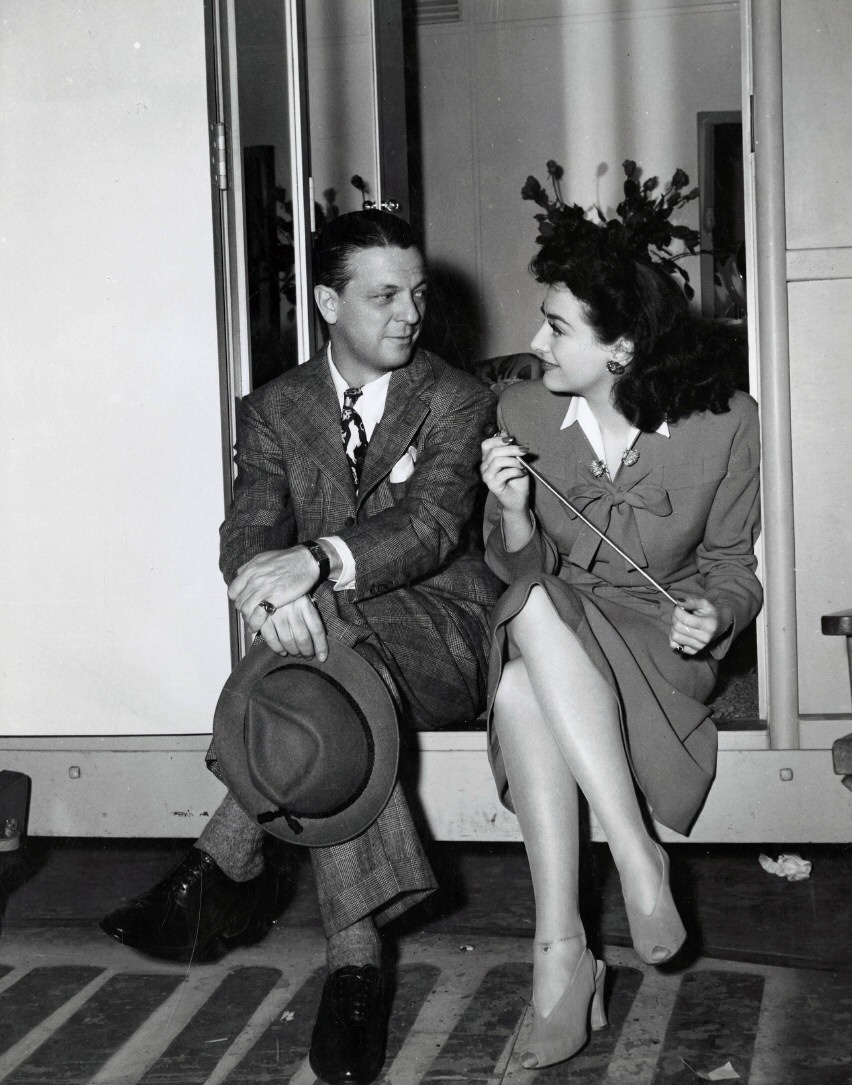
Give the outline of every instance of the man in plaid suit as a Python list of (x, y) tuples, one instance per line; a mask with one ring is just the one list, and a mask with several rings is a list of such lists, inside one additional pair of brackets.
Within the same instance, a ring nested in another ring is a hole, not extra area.
[[(238, 470), (233, 504), (221, 529), (221, 568), (247, 628), (277, 653), (324, 660), (330, 638), (345, 643), (369, 662), (391, 692), (401, 725), (430, 730), (470, 718), (482, 708), (489, 610), (502, 588), (481, 560), (473, 515), (479, 480), (480, 443), (493, 423), (494, 399), (480, 383), (416, 347), (425, 308), (426, 276), (422, 255), (406, 222), (384, 212), (366, 211), (342, 216), (329, 224), (316, 244), (315, 300), (331, 340), (311, 361), (264, 386), (242, 401), (236, 455)], [(435, 881), (398, 783), (381, 815), (363, 834), (344, 844), (310, 850), (328, 946), (329, 972), (310, 1051), (314, 1070), (327, 1081), (370, 1082), (379, 1074), (384, 1057), (384, 1011), (378, 928), (433, 891)], [(114, 937), (141, 950), (182, 958), (238, 929), (249, 932), (263, 921), (262, 831), (229, 794), (184, 862), (147, 894), (109, 916), (101, 924)], [(215, 749), (207, 755), (215, 772)]]

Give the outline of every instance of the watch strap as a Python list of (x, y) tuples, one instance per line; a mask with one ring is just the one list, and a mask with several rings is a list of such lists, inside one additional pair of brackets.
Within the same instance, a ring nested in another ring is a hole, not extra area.
[(306, 540), (300, 544), (305, 547), (309, 551), (319, 567), (319, 577), (317, 583), (321, 583), (325, 581), (329, 578), (331, 565), (329, 557), (321, 545), (316, 540)]

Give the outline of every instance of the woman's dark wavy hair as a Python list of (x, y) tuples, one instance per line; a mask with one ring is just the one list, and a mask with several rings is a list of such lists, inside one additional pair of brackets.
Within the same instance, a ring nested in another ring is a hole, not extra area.
[(584, 229), (563, 237), (557, 233), (546, 239), (529, 265), (533, 276), (542, 284), (566, 287), (583, 305), (586, 316), (600, 344), (614, 344), (621, 336), (633, 343), (633, 359), (613, 385), (613, 402), (630, 423), (645, 432), (656, 430), (663, 421), (674, 422), (696, 412), (708, 410), (715, 414), (726, 413), (736, 384), (732, 347), (720, 333), (694, 316), (684, 295), (670, 275), (633, 253), (616, 234), (587, 222)]
[(351, 258), (356, 252), (377, 247), (415, 248), (423, 250), (413, 230), (407, 222), (393, 214), (380, 210), (363, 210), (344, 214), (331, 220), (322, 230), (315, 241), (313, 271), (315, 284), (329, 287), (340, 293), (352, 277), (353, 271)]

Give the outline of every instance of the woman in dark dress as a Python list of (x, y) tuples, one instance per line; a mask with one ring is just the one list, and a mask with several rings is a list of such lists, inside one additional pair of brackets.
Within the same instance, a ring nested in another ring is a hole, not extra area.
[[(675, 955), (686, 936), (669, 888), (668, 857), (646, 827), (646, 812), (676, 832), (687, 833), (714, 777), (717, 735), (706, 704), (721, 660), (736, 634), (755, 617), (763, 600), (752, 551), (759, 527), (759, 439), (756, 403), (736, 390), (722, 339), (707, 334), (692, 318), (687, 301), (670, 276), (629, 252), (606, 230), (591, 226), (581, 235), (546, 239), (530, 268), (545, 288), (542, 325), (531, 344), (542, 363), (542, 379), (509, 386), (499, 401), (500, 434), (483, 442), (482, 476), (488, 488), (486, 562), (509, 586), (494, 611), (489, 704), (490, 757), (501, 798), (517, 814), (528, 854), (536, 898), (532, 1038), (521, 1062), (530, 1069), (571, 1057), (587, 1041), (589, 1025), (603, 1028), (603, 966), (588, 949), (578, 906), (579, 794), (581, 790), (606, 835), (620, 878), (634, 946), (647, 963), (660, 964)], [(518, 460), (525, 460), (680, 603), (676, 606), (529, 475)]]

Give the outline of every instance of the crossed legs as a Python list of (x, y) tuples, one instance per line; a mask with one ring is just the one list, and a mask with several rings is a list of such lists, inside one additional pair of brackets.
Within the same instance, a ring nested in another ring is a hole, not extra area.
[[(428, 896), (437, 885), (416, 830), (401, 785), (397, 784), (379, 818), (357, 838), (342, 844), (310, 850), (323, 925), (328, 941), (329, 966), (332, 970), (341, 964), (378, 963), (379, 945), (376, 929)], [(264, 867), (262, 847), (265, 833), (228, 792), (199, 838), (195, 846), (210, 855), (229, 878), (241, 883), (260, 874)]]
[(628, 901), (643, 915), (652, 913), (660, 891), (661, 873), (659, 853), (645, 826), (624, 747), (616, 695), (589, 658), (576, 634), (563, 623), (543, 588), (534, 586), (524, 607), (509, 624), (509, 654), (495, 699), (494, 717), (514, 806), (519, 820), (529, 860), (536, 903), (536, 932), (534, 996), (541, 1013), (547, 1014), (563, 992), (586, 945), (578, 904), (578, 858), (579, 840), (578, 789), (582, 791), (606, 835)]

